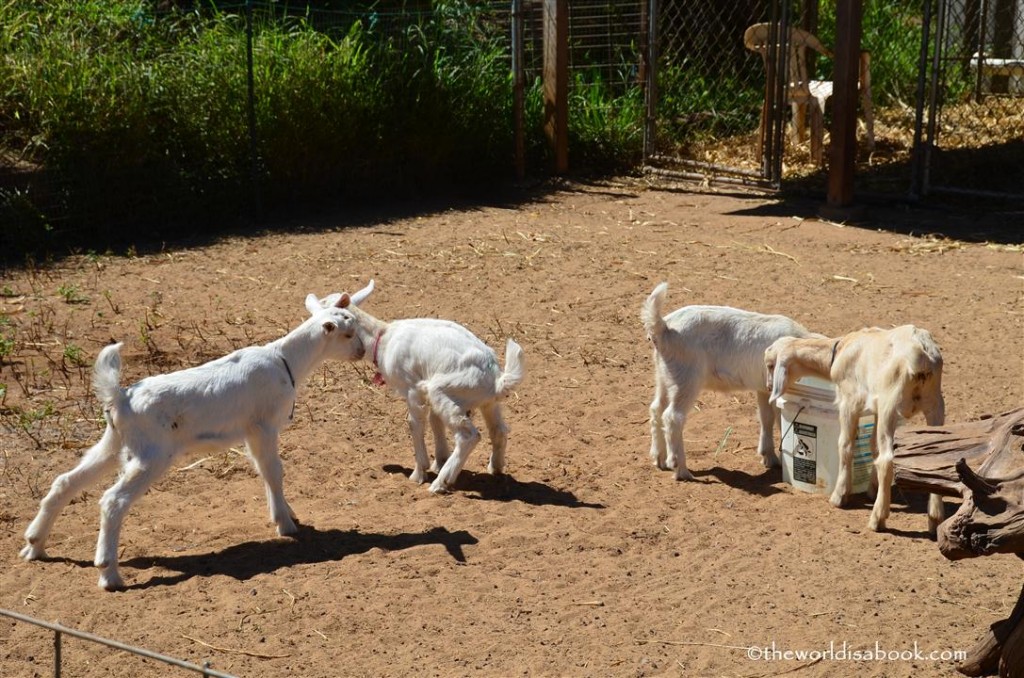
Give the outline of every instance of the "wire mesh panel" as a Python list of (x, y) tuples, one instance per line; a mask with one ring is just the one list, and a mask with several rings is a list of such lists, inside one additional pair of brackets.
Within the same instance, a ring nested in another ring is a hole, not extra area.
[(697, 0), (656, 0), (651, 3), (653, 56), (650, 87), (657, 95), (651, 99), (649, 113), (653, 123), (648, 130), (647, 159), (658, 164), (673, 164), (718, 174), (770, 178), (770, 164), (759, 158), (763, 104), (775, 96), (768, 77), (769, 65), (778, 66), (774, 48), (770, 56), (750, 50), (744, 44), (744, 32), (753, 24), (784, 20), (778, 3), (762, 0), (748, 0), (732, 3), (710, 3)]
[[(828, 167), (833, 100), (829, 95), (836, 66), (830, 53), (836, 44), (836, 4), (811, 0), (795, 1), (749, 0), (734, 4), (697, 2), (692, 0), (651, 0), (653, 47), (649, 136), (645, 157), (656, 166), (677, 166), (711, 177), (754, 177), (772, 185), (799, 183), (809, 189), (823, 190)], [(857, 191), (904, 196), (911, 192), (915, 137), (924, 125), (915, 112), (928, 109), (927, 73), (932, 72), (931, 51), (923, 60), (922, 45), (937, 31), (935, 11), (929, 19), (930, 0), (865, 0), (862, 13), (856, 172)], [(975, 79), (973, 89), (953, 75), (969, 67), (976, 48), (951, 57), (948, 46), (972, 44), (970, 40), (954, 39), (946, 34), (940, 59), (942, 79), (929, 88), (934, 94), (932, 119), (943, 115), (934, 135), (945, 148), (960, 149), (985, 137), (973, 126), (968, 133), (962, 112), (948, 107), (953, 98), (992, 118), (1019, 115), (1020, 98), (1013, 94), (1014, 79)], [(768, 39), (768, 51), (757, 54), (743, 46), (744, 29), (760, 22), (813, 34), (826, 54), (785, 41), (791, 30), (781, 31)], [(820, 96), (820, 149), (815, 154), (814, 133), (804, 131), (807, 122), (794, 116), (794, 81), (804, 77)], [(974, 1), (978, 17), (996, 0), (943, 0), (945, 14)], [(991, 30), (1006, 24), (1005, 9), (1003, 18), (987, 19)], [(1020, 129), (1009, 126), (1006, 133), (1020, 139)], [(985, 23), (975, 18), (972, 39)], [(1004, 88), (1002, 95), (991, 91), (990, 81)], [(1013, 49), (1004, 46), (1000, 54), (1014, 54)], [(993, 62), (1008, 69), (1005, 59)], [(951, 126), (953, 113), (961, 119)], [(796, 58), (806, 61), (794, 68)]]
[[(646, 0), (573, 0), (567, 3), (568, 128), (569, 164), (574, 171), (603, 167), (630, 167), (639, 163), (642, 137), (644, 60), (643, 37)], [(545, 0), (521, 0), (522, 34), (522, 70), (525, 87), (525, 118), (536, 126), (544, 119), (542, 84), (544, 65), (544, 44)], [(526, 150), (529, 165), (535, 169), (551, 165), (549, 156), (552, 152), (542, 144), (543, 137), (532, 135)]]
[(931, 70), (926, 100), (921, 108), (925, 119), (915, 176), (917, 189), (923, 194), (931, 192), (959, 192), (980, 195), (1001, 195), (1009, 197), (1024, 197), (1024, 0), (940, 0), (929, 5), (931, 36), (927, 63)]

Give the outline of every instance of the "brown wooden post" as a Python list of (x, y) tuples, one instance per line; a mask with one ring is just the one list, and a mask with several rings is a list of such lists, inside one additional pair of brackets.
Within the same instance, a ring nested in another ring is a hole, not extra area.
[(523, 21), (523, 0), (512, 0), (511, 21), (511, 46), (512, 56), (514, 127), (514, 163), (516, 179), (520, 181), (524, 180), (526, 173), (525, 131), (525, 83), (524, 58)]
[(853, 201), (855, 163), (857, 150), (856, 143), (858, 84), (861, 46), (863, 0), (841, 0), (836, 7), (837, 16), (832, 105), (833, 114), (830, 145), (826, 211), (832, 213), (836, 211), (851, 208)]
[(554, 156), (554, 170), (556, 174), (565, 174), (568, 169), (568, 0), (544, 0), (543, 32), (544, 48), (543, 79), (544, 109), (544, 129)]

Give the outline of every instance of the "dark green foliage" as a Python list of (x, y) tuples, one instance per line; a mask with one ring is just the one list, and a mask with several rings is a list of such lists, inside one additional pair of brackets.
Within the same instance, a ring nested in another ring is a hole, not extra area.
[[(922, 33), (921, 0), (874, 0), (865, 3), (862, 24), (862, 49), (871, 51), (871, 75), (873, 96), (876, 104), (884, 106), (900, 101), (913, 102), (917, 85)], [(823, 3), (820, 8), (819, 35), (825, 45), (835, 45), (835, 3)], [(831, 59), (818, 59), (819, 77), (830, 76), (833, 66)]]
[[(332, 14), (333, 25), (318, 28), (308, 17), (282, 17), (276, 6), (257, 7), (254, 20), (256, 163), (250, 153), (246, 61), (246, 26), (241, 6), (176, 9), (156, 14), (151, 3), (60, 0), (44, 4), (15, 0), (0, 7), (0, 52), (9, 56), (0, 63), (0, 152), (32, 170), (0, 179), (0, 219), (19, 228), (5, 236), (5, 246), (33, 248), (48, 213), (60, 216), (57, 232), (84, 242), (98, 236), (116, 240), (144, 224), (149, 238), (187, 233), (173, 224), (198, 225), (189, 218), (210, 221), (246, 210), (255, 183), (270, 206), (296, 200), (329, 199), (371, 191), (394, 196), (447, 182), (492, 181), (511, 174), (511, 83), (504, 31), (484, 21), (480, 12), (462, 0), (435, 2), (432, 12), (411, 15), (399, 32), (349, 14)], [(50, 189), (43, 198), (37, 183), (23, 184), (28, 176), (43, 177)]]

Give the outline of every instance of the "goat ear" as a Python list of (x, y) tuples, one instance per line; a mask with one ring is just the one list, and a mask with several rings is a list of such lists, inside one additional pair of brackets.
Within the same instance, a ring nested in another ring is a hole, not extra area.
[(341, 297), (341, 293), (333, 293), (324, 298), (319, 301), (320, 308), (329, 308), (335, 305)]
[(332, 305), (338, 308), (345, 308), (349, 306), (351, 302), (351, 297), (346, 293), (342, 293), (336, 300)]
[(772, 381), (772, 387), (769, 402), (774, 405), (777, 400), (782, 394), (785, 389), (788, 375), (788, 359), (780, 354), (777, 357), (773, 374), (771, 375)]
[(314, 294), (309, 293), (305, 299), (305, 306), (308, 311), (312, 314), (314, 314), (320, 310), (323, 310), (318, 299)]

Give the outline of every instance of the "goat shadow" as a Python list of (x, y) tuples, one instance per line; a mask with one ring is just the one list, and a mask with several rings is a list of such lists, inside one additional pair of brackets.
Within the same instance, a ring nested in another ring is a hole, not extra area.
[[(337, 529), (323, 530), (300, 524), (296, 538), (284, 538), (265, 541), (251, 541), (231, 546), (219, 551), (177, 556), (143, 556), (120, 562), (120, 566), (143, 570), (157, 567), (174, 571), (179, 574), (155, 576), (144, 582), (128, 585), (125, 589), (146, 589), (158, 586), (172, 586), (196, 577), (228, 576), (240, 581), (297, 565), (336, 561), (377, 548), (387, 551), (396, 551), (420, 546), (440, 545), (459, 563), (466, 562), (463, 546), (477, 544), (479, 540), (464, 530), (452, 532), (440, 526), (421, 533), (379, 534)], [(49, 558), (55, 562), (68, 562), (84, 567), (93, 567), (91, 562), (62, 558)]]
[[(475, 492), (466, 496), (471, 499), (504, 502), (517, 501), (536, 506), (550, 505), (572, 508), (587, 508), (602, 509), (607, 507), (603, 504), (580, 501), (572, 492), (555, 488), (540, 482), (522, 482), (506, 474), (496, 476), (489, 474), (463, 470), (457, 478), (454, 491), (458, 493)], [(412, 469), (396, 464), (388, 464), (383, 467), (384, 471), (391, 474), (402, 474), (408, 477), (412, 475)], [(434, 478), (435, 474), (429, 473), (430, 480)]]
[[(929, 494), (921, 492), (907, 492), (901, 487), (894, 485), (892, 489), (890, 508), (892, 513), (900, 512), (914, 515), (915, 524), (920, 525), (922, 529), (918, 530), (910, 530), (894, 528), (887, 525), (884, 531), (895, 536), (918, 539), (935, 542), (937, 536), (928, 532), (928, 512)], [(943, 496), (944, 515), (947, 519), (953, 515), (960, 506), (957, 498)], [(873, 507), (873, 500), (864, 494), (854, 496), (863, 500), (866, 508), (869, 513)], [(849, 502), (856, 506), (856, 500)]]
[[(782, 482), (781, 470), (777, 468), (766, 469), (762, 474), (754, 475), (742, 471), (715, 466), (704, 470), (690, 470), (696, 478), (712, 477), (729, 486), (747, 493), (765, 497), (786, 492), (786, 488), (779, 486)], [(928, 494), (916, 492), (905, 493), (900, 487), (894, 486), (892, 491), (891, 512), (903, 512), (920, 515), (922, 530), (907, 530), (886, 526), (885, 532), (901, 537), (934, 541), (936, 537), (927, 531), (927, 514)], [(865, 520), (873, 507), (874, 499), (865, 492), (850, 495), (841, 510), (857, 510), (866, 511)], [(827, 495), (807, 495), (813, 500), (821, 500), (823, 510), (836, 510), (829, 504)], [(945, 503), (945, 514), (948, 519), (956, 510), (958, 505)]]
[[(689, 469), (696, 479), (713, 478), (728, 486), (745, 492), (749, 494), (766, 497), (786, 491), (776, 485), (782, 482), (781, 469), (777, 468), (765, 469), (762, 473), (755, 475), (743, 471), (716, 466), (703, 470)], [(701, 480), (701, 482), (710, 483), (712, 480)]]

